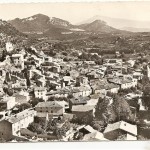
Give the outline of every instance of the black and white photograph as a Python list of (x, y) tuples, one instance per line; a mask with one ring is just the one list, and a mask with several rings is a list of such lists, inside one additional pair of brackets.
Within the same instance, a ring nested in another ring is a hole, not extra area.
[(64, 3), (0, 3), (0, 143), (9, 143), (56, 142), (105, 142), (106, 144), (111, 141), (146, 141), (150, 140), (150, 1), (140, 2), (95, 2), (91, 3), (81, 2), (76, 3), (72, 2)]

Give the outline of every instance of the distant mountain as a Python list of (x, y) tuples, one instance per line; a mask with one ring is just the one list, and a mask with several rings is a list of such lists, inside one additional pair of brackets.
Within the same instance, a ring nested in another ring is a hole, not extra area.
[(99, 20), (95, 20), (92, 22), (84, 24), (78, 25), (73, 25), (69, 22), (65, 20), (60, 19), (55, 17), (49, 17), (45, 15), (41, 14), (38, 14), (27, 18), (21, 19), (17, 18), (9, 21), (15, 28), (21, 32), (22, 32), (31, 36), (38, 37), (49, 37), (53, 39), (67, 39), (78, 38), (82, 37), (81, 38), (89, 36), (89, 34), (109, 33), (120, 32), (120, 30), (118, 30), (108, 25), (107, 24), (105, 21)]
[(123, 27), (122, 30), (124, 30), (134, 32), (150, 32), (150, 28), (141, 28), (127, 27)]
[(95, 32), (110, 33), (120, 31), (108, 25), (107, 24), (105, 21), (100, 20), (96, 20), (90, 23), (83, 24), (79, 25), (79, 27), (87, 31)]
[(71, 27), (71, 24), (67, 21), (57, 18), (53, 17), (51, 18), (45, 15), (41, 14), (38, 14), (27, 18), (21, 19), (17, 18), (13, 20), (10, 20), (9, 23), (10, 23), (16, 28), (20, 31), (24, 33), (33, 32), (44, 32), (50, 29), (53, 29), (53, 27), (62, 28), (66, 28), (66, 29)]
[[(150, 25), (149, 27), (150, 21), (139, 21), (133, 20), (123, 19), (117, 18), (113, 18), (102, 16), (97, 15), (82, 22), (78, 23), (79, 24), (77, 25), (82, 24), (90, 23), (96, 20), (102, 20), (106, 22), (107, 22), (108, 25), (115, 28), (120, 29), (128, 28), (128, 31), (139, 32), (148, 32), (146, 31), (150, 30)], [(135, 30), (135, 29), (141, 29), (136, 31)]]

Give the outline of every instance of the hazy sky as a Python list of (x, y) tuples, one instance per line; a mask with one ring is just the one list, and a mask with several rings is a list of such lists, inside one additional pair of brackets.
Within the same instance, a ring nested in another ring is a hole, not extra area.
[(77, 23), (81, 22), (92, 17), (96, 15), (112, 17), (113, 18), (119, 18), (135, 20), (146, 21), (150, 21), (150, 2), (101, 2), (97, 3), (40, 3), (34, 4), (36, 3), (24, 4), (0, 4), (0, 19), (8, 20), (10, 19), (19, 18), (23, 18), (40, 13), (47, 15), (50, 17), (56, 17), (67, 20), (74, 24)]

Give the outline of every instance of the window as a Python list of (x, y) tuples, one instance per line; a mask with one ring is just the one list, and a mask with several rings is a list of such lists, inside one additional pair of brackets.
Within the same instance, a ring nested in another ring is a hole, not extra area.
[(51, 110), (51, 113), (53, 113), (53, 110)]

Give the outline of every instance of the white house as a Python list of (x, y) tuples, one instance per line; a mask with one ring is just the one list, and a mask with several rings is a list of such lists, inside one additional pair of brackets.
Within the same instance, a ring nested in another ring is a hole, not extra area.
[(125, 136), (126, 138), (126, 140), (137, 140), (137, 125), (133, 125), (124, 121), (120, 121), (112, 124), (108, 124), (104, 131), (104, 137), (110, 140), (116, 140), (121, 136)]
[(113, 83), (119, 85), (121, 89), (127, 89), (132, 87), (136, 87), (137, 85), (137, 79), (128, 77), (124, 77), (122, 78), (116, 77), (118, 78), (114, 78), (107, 80), (111, 83)]
[(47, 92), (45, 87), (35, 87), (34, 89), (34, 93), (36, 98), (43, 98), (41, 99), (46, 100), (46, 92)]
[(134, 80), (126, 80), (122, 81), (120, 85), (121, 89), (127, 89), (132, 87), (136, 87), (137, 85), (137, 79), (132, 79)]
[(0, 102), (0, 111), (6, 110), (10, 110), (11, 109), (16, 105), (15, 98), (16, 97), (8, 97), (6, 96), (2, 98)]
[(6, 50), (7, 52), (11, 52), (14, 48), (13, 44), (11, 42), (7, 42), (6, 45)]
[(36, 114), (37, 113), (33, 110), (31, 109), (27, 109), (19, 113), (12, 116), (8, 117), (1, 121), (0, 122), (0, 138), (2, 138), (6, 140), (10, 140), (11, 139), (15, 136), (20, 136), (20, 129), (23, 128), (27, 128), (29, 124), (33, 122), (34, 121), (34, 117)]
[(38, 117), (42, 116), (46, 116), (48, 113), (48, 117), (55, 117), (62, 116), (64, 114), (65, 110), (65, 106), (61, 104), (57, 101), (48, 101), (46, 102), (42, 102), (38, 103), (35, 107), (36, 112), (37, 110), (37, 115)]
[(11, 57), (11, 59), (13, 62), (15, 66), (15, 67), (19, 68), (24, 69), (24, 58), (22, 54), (13, 54)]

